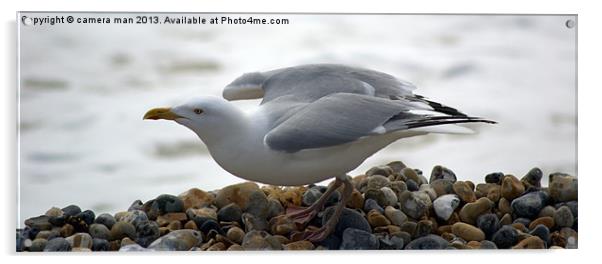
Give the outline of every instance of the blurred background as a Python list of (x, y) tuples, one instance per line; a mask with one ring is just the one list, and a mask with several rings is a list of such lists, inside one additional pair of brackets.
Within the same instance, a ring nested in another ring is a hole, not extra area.
[[(483, 182), (486, 174), (500, 171), (521, 177), (533, 167), (540, 167), (544, 173), (543, 185), (547, 185), (547, 175), (558, 171), (577, 175), (576, 142), (577, 138), (576, 87), (576, 27), (567, 26), (567, 20), (577, 21), (575, 16), (410, 15), (236, 15), (229, 17), (288, 18), (289, 25), (182, 25), (56, 24), (52, 26), (20, 26), (20, 124), (20, 174), (18, 223), (22, 224), (24, 219), (42, 214), (52, 206), (63, 207), (72, 203), (99, 213), (124, 211), (136, 198), (145, 201), (164, 193), (176, 195), (193, 187), (208, 191), (242, 181), (219, 167), (193, 132), (173, 122), (144, 122), (141, 117), (150, 108), (177, 104), (192, 96), (208, 94), (220, 96), (223, 87), (245, 72), (262, 71), (308, 63), (343, 63), (383, 71), (415, 84), (418, 88), (415, 92), (431, 99), (457, 108), (468, 114), (498, 121), (497, 125), (469, 125), (478, 132), (473, 135), (430, 135), (400, 140), (371, 157), (350, 174), (359, 175), (371, 167), (397, 160), (424, 171), (427, 179), (433, 166), (443, 165), (453, 170), (459, 179)], [(259, 100), (234, 102), (238, 106), (247, 110), (258, 106)], [(85, 13), (74, 15), (82, 17), (110, 17), (119, 15)], [(44, 17), (49, 14), (35, 13), (30, 16)], [(222, 15), (208, 14), (200, 17), (210, 18)]]

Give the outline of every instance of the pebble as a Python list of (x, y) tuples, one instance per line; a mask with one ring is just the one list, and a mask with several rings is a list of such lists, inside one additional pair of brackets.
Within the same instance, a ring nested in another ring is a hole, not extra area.
[(392, 224), (400, 227), (400, 226), (408, 220), (408, 218), (402, 211), (397, 209), (392, 206), (387, 206), (384, 211), (385, 216), (390, 220)]
[(74, 235), (75, 230), (73, 226), (69, 224), (64, 224), (61, 228), (59, 232), (62, 237), (67, 237), (72, 235), (73, 233)]
[(144, 210), (144, 203), (140, 200), (135, 200), (130, 206), (127, 211), (140, 210)]
[(150, 244), (147, 248), (159, 251), (186, 251), (190, 249), (203, 241), (203, 237), (201, 232), (194, 230), (181, 229), (183, 230), (179, 230), (173, 231), (159, 238)]
[(480, 229), (474, 226), (465, 223), (459, 222), (458, 222), (452, 225), (452, 233), (458, 236), (467, 241), (481, 241), (485, 239), (485, 233)]
[(369, 223), (372, 227), (377, 227), (390, 225), (392, 223), (386, 217), (376, 210), (371, 210), (373, 211), (368, 212), (367, 218)]
[(492, 242), (494, 242), (498, 248), (503, 249), (511, 248), (513, 246), (518, 242), (518, 233), (515, 228), (509, 225), (504, 225), (494, 234), (492, 238)]
[(390, 166), (384, 165), (380, 165), (382, 166), (377, 166), (373, 167), (366, 172), (365, 175), (369, 177), (374, 176), (383, 176), (385, 177), (390, 175), (394, 173), (394, 171)]
[(95, 223), (105, 225), (107, 228), (111, 229), (114, 224), (116, 223), (116, 219), (111, 215), (106, 213), (102, 213), (104, 214), (100, 214), (95, 220)]
[(367, 189), (365, 193), (364, 192), (364, 197), (366, 200), (370, 199), (375, 201), (377, 202), (379, 206), (384, 207), (387, 205), (388, 205), (387, 200), (384, 193), (379, 189)]
[(85, 233), (78, 233), (66, 238), (72, 248), (87, 248), (91, 249), (92, 247), (93, 241), (92, 236), (89, 235), (91, 234)]
[(375, 235), (371, 233), (364, 230), (357, 229), (353, 228), (346, 228), (342, 235), (342, 241), (340, 247), (341, 250), (373, 250), (379, 248), (379, 242)]
[(472, 190), (468, 184), (463, 181), (456, 181), (452, 186), (454, 192), (463, 202), (470, 203), (476, 201), (476, 197), (473, 190)]
[[(348, 208), (344, 208), (335, 229), (334, 234), (340, 237), (342, 236), (344, 230), (349, 228), (353, 228), (366, 231), (367, 232), (372, 232), (369, 222), (367, 221), (365, 217), (356, 211)], [(335, 208), (332, 206), (325, 209), (322, 218), (322, 225), (326, 224), (334, 212)]]
[(412, 192), (406, 191), (399, 197), (401, 209), (406, 215), (410, 217), (415, 219), (419, 219), (426, 214), (428, 207), (427, 203), (416, 195), (416, 194)]
[(419, 220), (417, 224), (414, 233), (414, 238), (425, 236), (431, 233), (433, 233), (432, 232), (434, 228), (433, 222), (429, 220)]
[(283, 247), (284, 250), (312, 250), (316, 247), (310, 241), (302, 240), (300, 241), (298, 241), (286, 244)]
[(267, 221), (264, 219), (257, 217), (252, 214), (248, 213), (243, 213), (242, 216), (242, 220), (243, 224), (245, 227), (245, 231), (247, 232), (256, 230), (257, 231), (267, 230), (269, 226)]
[(556, 211), (556, 208), (553, 207), (555, 206), (547, 205), (539, 212), (538, 217), (544, 217), (546, 216), (554, 218), (553, 217)]
[(135, 242), (140, 245), (144, 247), (148, 247), (151, 243), (160, 237), (160, 233), (159, 226), (156, 222), (146, 220), (139, 223), (136, 227), (136, 237)]
[(287, 235), (292, 232), (296, 230), (296, 226), (293, 222), (289, 217), (274, 217), (269, 222), (271, 234), (276, 235)]
[(30, 247), (29, 246), (29, 251), (34, 252), (40, 252), (44, 251), (44, 249), (49, 240), (41, 238), (37, 238), (33, 240)]
[(487, 183), (500, 184), (501, 186), (502, 177), (503, 179), (504, 175), (502, 172), (495, 172), (493, 173), (487, 174), (485, 177), (485, 182)]
[(354, 189), (351, 196), (350, 200), (347, 202), (347, 206), (354, 209), (360, 209), (364, 206), (365, 200), (361, 192), (355, 189)]
[(94, 238), (93, 240), (92, 247), (92, 251), (108, 251), (109, 249), (109, 241), (105, 239)]
[(282, 245), (277, 241), (271, 241), (267, 238), (271, 237), (271, 235), (264, 231), (260, 231), (254, 230), (245, 234), (243, 241), (241, 245), (244, 250), (270, 250), (281, 249)]
[(267, 218), (268, 210), (268, 202), (267, 197), (262, 190), (255, 190), (250, 192), (246, 206), (248, 206), (243, 211), (247, 213), (250, 213), (258, 217), (263, 219)]
[(439, 197), (433, 202), (433, 207), (436, 214), (440, 219), (447, 221), (459, 205), (460, 203), (460, 199), (457, 195), (453, 194), (447, 194)]
[(166, 194), (162, 194), (150, 202), (150, 207), (147, 213), (148, 218), (154, 220), (159, 216), (167, 213), (178, 212), (184, 212), (184, 206), (182, 201), (179, 197), (172, 195)]
[(69, 216), (74, 216), (78, 214), (82, 211), (80, 207), (76, 205), (70, 205), (63, 208), (62, 209), (64, 215)]
[(538, 168), (532, 168), (522, 179), (521, 177), (521, 182), (529, 189), (537, 190), (541, 188), (541, 180), (543, 176), (543, 172)]
[(491, 241), (487, 240), (482, 240), (480, 244), (480, 249), (498, 249), (495, 243)]
[(220, 221), (225, 221), (230, 222), (237, 221), (237, 222), (241, 221), (242, 214), (242, 210), (241, 209), (237, 204), (233, 203), (231, 203), (221, 208), (217, 213), (217, 219)]
[(398, 202), (398, 198), (395, 192), (389, 187), (383, 187), (380, 189), (383, 194), (384, 194), (385, 200), (386, 202), (384, 206), (396, 206)]
[(419, 249), (424, 250), (441, 249), (445, 249), (449, 246), (449, 242), (439, 236), (430, 234), (432, 235), (430, 235), (424, 236), (411, 241), (412, 242), (408, 243), (405, 249)]
[(515, 176), (511, 175), (507, 175), (503, 178), (501, 188), (501, 196), (505, 198), (509, 201), (511, 201), (516, 198), (520, 196), (525, 190), (524, 186)]
[(574, 218), (572, 213), (568, 206), (562, 206), (555, 211), (553, 219), (556, 226), (560, 228), (565, 227), (572, 227), (574, 223)]
[(545, 247), (545, 243), (542, 239), (537, 236), (532, 236), (522, 240), (512, 248), (515, 249), (544, 249)]
[(133, 239), (137, 238), (136, 237), (136, 230), (134, 226), (130, 223), (123, 221), (117, 221), (113, 226), (110, 231), (110, 240), (120, 240), (125, 237), (129, 237)]
[(49, 217), (56, 217), (63, 216), (64, 212), (59, 208), (57, 207), (53, 207), (46, 211), (45, 215)]
[(379, 249), (390, 250), (400, 250), (404, 248), (404, 240), (401, 238), (397, 236), (393, 236), (385, 235), (386, 236), (382, 236), (378, 237), (379, 243)]
[(221, 227), (217, 221), (210, 219), (206, 221), (205, 221), (198, 227), (200, 231), (204, 232), (202, 233), (209, 236), (210, 232), (214, 231), (215, 232), (218, 234), (220, 234), (224, 235), (223, 231), (222, 231)]
[(450, 181), (454, 182), (457, 180), (454, 172), (447, 168), (439, 165), (438, 165), (433, 168), (429, 182), (430, 183), (431, 183), (435, 180), (440, 179), (445, 179), (452, 180)]
[(72, 248), (70, 244), (65, 238), (61, 237), (57, 237), (57, 238), (52, 239), (47, 242), (45, 247), (44, 248), (44, 252), (66, 251), (71, 251)]
[(205, 207), (212, 204), (215, 199), (213, 195), (197, 188), (192, 188), (187, 191), (182, 193), (178, 196), (183, 203), (184, 211), (188, 210), (190, 208), (200, 208)]
[(430, 185), (435, 191), (437, 195), (438, 196), (442, 196), (448, 194), (454, 194), (453, 185), (454, 181), (447, 179), (440, 179), (434, 181), (430, 183)]
[(133, 226), (137, 226), (140, 222), (147, 221), (149, 220), (145, 212), (141, 210), (133, 210), (126, 212), (120, 219), (120, 221), (124, 221), (129, 223), (133, 225)]
[(537, 236), (543, 240), (547, 245), (550, 239), (550, 229), (544, 225), (543, 224), (539, 224), (533, 228), (530, 229), (532, 229), (529, 233), (530, 235)]
[[(193, 219), (196, 218), (202, 218), (207, 219), (218, 220), (217, 211), (213, 208), (207, 207), (203, 207), (205, 208), (194, 209), (196, 208), (191, 208), (186, 211), (186, 214), (189, 216), (187, 217)], [(174, 220), (169, 220), (166, 222), (170, 222)], [(198, 223), (196, 224), (200, 226)]]
[(408, 192), (409, 191), (414, 192), (419, 190), (419, 185), (414, 180), (410, 179), (409, 179), (405, 182), (406, 184)]
[(547, 204), (548, 196), (545, 192), (541, 191), (534, 191), (536, 192), (531, 192), (519, 197), (512, 201), (511, 206), (514, 214), (520, 217), (530, 218), (534, 218), (539, 215), (539, 213)]
[[(165, 226), (175, 221), (180, 222), (186, 221), (188, 219), (188, 215), (185, 213), (180, 212), (176, 213), (168, 213), (157, 217), (156, 222), (159, 226)], [(194, 212), (191, 212), (191, 215), (194, 215)], [(215, 213), (210, 216), (215, 216), (216, 214)], [(195, 210), (193, 209), (188, 209), (191, 210)]]
[(268, 202), (267, 219), (270, 219), (281, 214), (283, 214), (285, 209), (284, 208), (280, 202), (276, 199), (270, 198), (269, 197)]
[(231, 203), (235, 203), (245, 212), (247, 208), (247, 203), (249, 202), (251, 194), (257, 191), (260, 191), (259, 187), (256, 183), (252, 182), (242, 182), (244, 183), (235, 184), (227, 186), (219, 190), (214, 201), (218, 208), (221, 208)]
[(408, 180), (412, 180), (417, 183), (420, 182), (421, 182), (421, 178), (420, 178), (415, 170), (410, 168), (404, 168), (403, 170), (402, 168), (401, 175), (405, 178)]
[(85, 222), (88, 226), (94, 223), (95, 218), (95, 214), (93, 211), (89, 210), (85, 210), (85, 211), (79, 213), (75, 216)]
[(107, 241), (110, 237), (110, 231), (105, 225), (101, 224), (91, 224), (89, 228), (89, 233), (92, 237), (93, 238), (106, 239)]
[(549, 216), (543, 216), (545, 217), (540, 217), (532, 221), (528, 226), (530, 230), (534, 229), (535, 227), (539, 225), (543, 225), (547, 227), (548, 228), (553, 228), (555, 224), (554, 218)]
[(578, 178), (564, 174), (559, 173), (555, 173), (550, 175), (549, 180), (549, 192), (552, 199), (557, 202), (576, 201), (578, 196)]
[(491, 239), (494, 234), (499, 230), (500, 226), (500, 222), (498, 216), (495, 214), (491, 213), (489, 214), (484, 214), (478, 217), (477, 220), (477, 227), (484, 232), (485, 236), (487, 239)]
[(368, 212), (372, 210), (376, 210), (382, 213), (384, 212), (384, 210), (375, 200), (371, 199), (367, 199), (366, 198), (365, 203), (363, 208), (365, 212)]
[(229, 229), (228, 230), (226, 234), (226, 235), (228, 239), (238, 244), (241, 244), (245, 235), (245, 233), (241, 228), (237, 227), (233, 227)]
[(487, 197), (483, 197), (472, 203), (469, 203), (463, 206), (459, 213), (460, 219), (464, 222), (472, 225), (476, 224), (477, 217), (481, 215), (490, 211), (493, 206), (493, 202), (486, 198)]
[(31, 228), (38, 230), (48, 230), (52, 229), (52, 225), (49, 221), (50, 217), (45, 215), (41, 215), (41, 216), (29, 218), (30, 219), (25, 220), (25, 225)]
[(308, 206), (312, 205), (313, 204), (322, 196), (322, 192), (318, 189), (320, 188), (312, 187), (314, 188), (309, 188), (303, 195), (303, 205)]
[[(370, 189), (380, 189), (383, 187), (389, 187), (390, 185), (390, 181), (386, 176), (382, 175), (373, 175), (371, 176), (367, 174), (369, 177), (368, 176), (367, 188)], [(386, 167), (387, 168), (390, 170), (390, 168)]]

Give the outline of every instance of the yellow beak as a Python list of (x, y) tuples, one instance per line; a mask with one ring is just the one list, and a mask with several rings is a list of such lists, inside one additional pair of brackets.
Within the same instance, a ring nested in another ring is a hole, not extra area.
[(149, 119), (156, 120), (160, 119), (169, 120), (174, 120), (182, 117), (172, 112), (170, 108), (155, 108), (153, 109), (152, 109), (147, 112), (146, 113), (143, 118), (144, 120)]

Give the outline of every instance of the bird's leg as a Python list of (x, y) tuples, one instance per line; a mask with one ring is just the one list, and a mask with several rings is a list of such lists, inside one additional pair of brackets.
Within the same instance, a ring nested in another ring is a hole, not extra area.
[(287, 216), (295, 222), (299, 224), (304, 225), (308, 222), (323, 208), (329, 197), (335, 190), (343, 184), (343, 182), (337, 178), (333, 184), (321, 195), (319, 199), (310, 206), (306, 208), (295, 208), (291, 207), (287, 208)]
[(318, 229), (314, 231), (306, 232), (304, 236), (305, 239), (314, 242), (318, 242), (323, 240), (334, 231), (341, 215), (347, 203), (351, 196), (353, 190), (353, 186), (349, 179), (341, 180), (343, 182), (344, 186), (342, 195), (341, 200), (336, 207), (334, 212), (328, 220), (325, 225)]

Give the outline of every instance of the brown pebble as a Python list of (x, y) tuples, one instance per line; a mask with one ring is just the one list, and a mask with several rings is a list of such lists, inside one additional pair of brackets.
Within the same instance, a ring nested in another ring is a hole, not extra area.
[(181, 229), (182, 226), (180, 221), (172, 221), (172, 223), (171, 221), (167, 227), (170, 231), (173, 231)]
[(554, 227), (554, 220), (553, 218), (548, 216), (543, 216), (545, 217), (540, 217), (532, 221), (529, 225), (529, 229), (534, 229), (537, 225), (542, 224), (551, 229)]
[(301, 241), (297, 241), (290, 243), (286, 244), (283, 246), (284, 250), (312, 250), (316, 247), (310, 241), (302, 240)]
[(501, 187), (498, 187), (490, 189), (487, 195), (487, 198), (494, 202), (494, 203), (499, 201), (501, 197)]
[(501, 217), (500, 222), (500, 226), (512, 224), (512, 219), (511, 215), (507, 213), (508, 214), (505, 214)]
[(446, 232), (441, 234), (441, 237), (448, 241), (451, 241), (457, 237), (452, 233), (450, 232)]
[(228, 239), (238, 244), (241, 244), (243, 239), (245, 235), (245, 233), (241, 228), (237, 227), (233, 227), (228, 230), (226, 235)]
[(120, 247), (124, 247), (124, 246), (132, 244), (136, 244), (136, 242), (135, 242), (131, 239), (128, 237), (126, 237), (122, 239), (120, 243)]
[(244, 248), (241, 246), (237, 244), (235, 244), (231, 245), (230, 247), (228, 247), (227, 251), (244, 251)]
[(478, 241), (476, 241), (472, 240), (474, 241), (469, 241), (466, 245), (468, 248), (473, 249), (479, 249), (481, 245), (482, 244)]
[(182, 212), (179, 212), (175, 213), (166, 213), (168, 214), (158, 216), (156, 221), (159, 226), (165, 226), (174, 221), (184, 221), (188, 219), (187, 214)]
[(63, 237), (68, 237), (74, 234), (74, 227), (70, 224), (66, 224), (61, 227), (60, 234)]
[(461, 220), (466, 223), (474, 225), (476, 222), (477, 217), (481, 215), (490, 211), (493, 205), (492, 201), (485, 197), (483, 197), (474, 202), (464, 205), (460, 211), (459, 215)]
[(222, 251), (226, 250), (226, 246), (225, 244), (221, 242), (218, 242), (210, 246), (207, 250), (208, 251)]
[(437, 229), (438, 234), (449, 233), (453, 232), (452, 231), (452, 225), (442, 225), (444, 226), (439, 226)]
[(359, 209), (363, 208), (364, 202), (364, 198), (362, 194), (362, 193), (355, 189), (354, 189), (352, 193), (351, 197), (347, 203), (347, 207), (353, 208), (355, 209)]
[(472, 202), (476, 201), (476, 197), (473, 191), (468, 184), (467, 184), (463, 181), (456, 181), (452, 186), (453, 190), (458, 196), (461, 200), (467, 203), (472, 203)]
[(520, 231), (524, 232), (528, 232), (528, 230), (525, 226), (524, 224), (520, 223), (512, 223), (511, 226)]
[(457, 222), (459, 223), (455, 223), (452, 227), (452, 233), (462, 238), (467, 241), (481, 241), (485, 239), (485, 235), (483, 231), (476, 227), (465, 223)]
[(391, 224), (391, 223), (385, 216), (381, 214), (375, 209), (374, 209), (370, 211), (367, 216), (368, 221), (372, 227), (386, 226)]
[(201, 208), (205, 206), (211, 205), (215, 199), (213, 195), (207, 192), (201, 190), (197, 188), (193, 188), (179, 195), (179, 197), (182, 201), (184, 206), (185, 211), (190, 208)]
[(501, 189), (501, 196), (505, 198), (509, 201), (511, 201), (516, 198), (520, 196), (525, 190), (524, 186), (521, 181), (514, 176), (512, 175), (506, 175), (503, 179)]
[(543, 240), (537, 236), (531, 236), (521, 241), (516, 245), (511, 248), (516, 249), (545, 249), (545, 244)]
[(186, 229), (198, 230), (198, 228), (196, 224), (193, 220), (189, 220), (184, 226), (185, 230)]
[(508, 214), (512, 213), (512, 211), (510, 203), (508, 200), (502, 197), (501, 197), (498, 202), (498, 210), (503, 214)]

